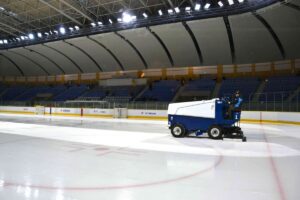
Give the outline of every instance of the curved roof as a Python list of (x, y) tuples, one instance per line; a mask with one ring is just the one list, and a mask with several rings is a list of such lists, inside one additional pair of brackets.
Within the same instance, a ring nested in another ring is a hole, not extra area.
[(278, 3), (256, 10), (236, 15), (214, 17), (189, 21), (147, 26), (91, 35), (15, 48), (0, 50), (0, 75), (48, 75), (97, 72), (102, 71), (131, 70), (135, 69), (196, 66), (239, 63), (253, 63), (300, 58), (300, 3), (296, 0), (289, 0), (286, 4)]

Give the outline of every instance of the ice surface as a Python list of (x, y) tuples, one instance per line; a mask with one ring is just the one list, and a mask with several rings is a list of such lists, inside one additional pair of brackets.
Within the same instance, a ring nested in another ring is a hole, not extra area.
[(31, 199), (50, 200), (112, 200), (116, 199), (125, 200), (148, 200), (161, 199), (165, 200), (200, 199), (226, 199), (235, 200), (239, 199), (284, 200), (300, 200), (300, 195), (298, 187), (300, 183), (300, 133), (300, 126), (276, 125), (242, 124), (242, 128), (249, 141), (243, 144), (240, 140), (230, 140), (218, 141), (205, 138), (173, 138), (169, 132), (166, 121), (117, 120), (111, 119), (89, 119), (58, 117), (54, 118), (11, 115), (0, 115), (0, 199), (7, 200)]

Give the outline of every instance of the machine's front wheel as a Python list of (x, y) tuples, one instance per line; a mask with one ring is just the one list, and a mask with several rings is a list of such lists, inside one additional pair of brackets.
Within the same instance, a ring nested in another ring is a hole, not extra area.
[(210, 127), (208, 131), (208, 136), (213, 139), (221, 139), (223, 135), (222, 128), (219, 126), (214, 125)]
[(175, 125), (171, 128), (171, 132), (174, 137), (184, 137), (185, 135), (185, 128), (181, 125), (177, 124)]

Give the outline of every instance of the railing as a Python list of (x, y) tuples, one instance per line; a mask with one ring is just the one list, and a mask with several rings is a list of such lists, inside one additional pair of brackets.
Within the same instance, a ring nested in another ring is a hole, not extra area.
[(0, 105), (5, 106), (33, 106), (37, 105), (46, 106), (56, 107), (75, 108), (81, 108), (79, 107), (92, 108), (111, 109), (117, 107), (125, 107), (129, 109), (134, 109), (155, 110), (167, 110), (168, 108), (169, 103), (167, 102), (118, 102), (96, 101), (89, 101), (79, 100), (77, 101), (56, 102), (50, 101), (42, 101), (30, 102), (10, 101), (6, 101), (0, 102)]
[[(77, 108), (81, 107), (90, 108), (94, 108), (109, 109), (117, 107), (123, 107), (131, 109), (157, 110), (167, 110), (169, 103), (167, 102), (112, 102), (95, 99), (90, 99), (88, 100), (78, 100), (62, 102), (44, 101), (29, 101), (25, 102), (15, 101), (4, 101), (0, 102), (0, 105), (11, 106), (33, 106), (37, 105), (57, 107)], [(300, 93), (296, 93), (293, 91), (291, 92), (280, 92), (252, 94), (248, 96), (243, 96), (244, 101), (242, 110), (255, 111), (275, 111), (296, 112), (300, 112)]]
[(275, 111), (296, 112), (300, 112), (300, 93), (296, 93), (293, 91), (289, 92), (280, 92), (264, 93), (260, 93), (252, 94), (248, 96), (248, 102), (245, 102), (243, 106), (243, 110), (262, 111)]

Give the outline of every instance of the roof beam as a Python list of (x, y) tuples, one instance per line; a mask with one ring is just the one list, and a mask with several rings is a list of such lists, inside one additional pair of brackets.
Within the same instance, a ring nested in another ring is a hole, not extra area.
[(18, 35), (12, 32), (6, 30), (1, 27), (0, 26), (0, 31), (2, 31), (9, 34), (14, 36), (18, 36)]
[(72, 21), (78, 24), (79, 25), (83, 25), (83, 24), (74, 18), (67, 14), (63, 11), (50, 4), (44, 0), (39, 0), (40, 2), (44, 4), (53, 9), (59, 13), (63, 15)]
[(173, 10), (174, 10), (175, 7), (174, 6), (173, 2), (171, 0), (167, 0), (168, 4), (170, 5)]
[(92, 23), (94, 20), (92, 18), (77, 8), (64, 0), (60, 0), (60, 2), (61, 2), (67, 6), (74, 10), (78, 13), (80, 14), (85, 18), (91, 21)]
[(153, 12), (151, 10), (148, 6), (147, 8), (147, 4), (142, 0), (137, 0), (151, 13)]
[(21, 30), (11, 26), (5, 23), (1, 22), (0, 21), (0, 25), (2, 25), (13, 30), (23, 34), (24, 34), (26, 33)]
[(189, 0), (191, 5), (192, 5), (194, 8), (195, 4), (193, 0)]

